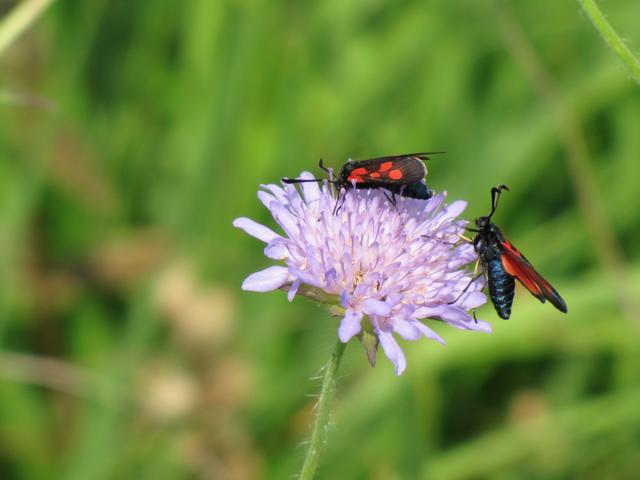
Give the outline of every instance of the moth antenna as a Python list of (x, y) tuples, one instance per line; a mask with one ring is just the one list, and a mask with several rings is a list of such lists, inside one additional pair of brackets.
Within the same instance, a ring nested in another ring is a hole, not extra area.
[(323, 158), (320, 158), (319, 163), (319, 167), (329, 175), (329, 179), (330, 183), (336, 184), (337, 183), (334, 179), (334, 173), (332, 168), (327, 168), (323, 163)]
[(510, 191), (506, 185), (502, 184), (498, 186), (491, 189), (492, 207), (491, 211), (488, 217), (490, 219), (497, 209), (498, 203), (502, 190)]
[(324, 166), (323, 162), (323, 158), (320, 158), (318, 164), (320, 169), (321, 169), (330, 175), (331, 175), (332, 170)]
[(417, 157), (421, 159), (422, 160), (430, 160), (429, 155), (447, 154), (446, 153), (448, 152), (444, 151), (432, 151), (430, 152), (423, 152), (411, 153), (403, 155), (401, 156), (408, 157)]
[(425, 156), (430, 155), (445, 154), (448, 152), (444, 151), (433, 151), (429, 152), (424, 152), (417, 154), (419, 155), (423, 155)]
[(286, 184), (287, 184), (307, 183), (312, 182), (321, 182), (325, 180), (326, 179), (292, 179), (288, 178), (284, 177), (286, 178), (282, 178), (282, 182)]

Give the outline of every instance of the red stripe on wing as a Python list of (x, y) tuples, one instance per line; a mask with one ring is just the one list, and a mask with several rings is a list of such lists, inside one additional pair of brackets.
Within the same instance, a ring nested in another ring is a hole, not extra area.
[(548, 300), (559, 310), (566, 313), (567, 307), (565, 302), (556, 290), (552, 287), (550, 283), (541, 276), (515, 246), (506, 240), (501, 243), (503, 248), (501, 260), (504, 267), (507, 272), (514, 277), (537, 298), (543, 303)]

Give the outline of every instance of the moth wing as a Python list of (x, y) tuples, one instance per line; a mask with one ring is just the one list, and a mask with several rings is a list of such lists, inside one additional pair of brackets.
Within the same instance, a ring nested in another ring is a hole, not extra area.
[(567, 312), (567, 305), (560, 295), (549, 282), (540, 275), (522, 253), (514, 246), (510, 242), (503, 240), (501, 244), (502, 248), (502, 255), (501, 260), (504, 267), (507, 272), (514, 277), (533, 295), (543, 303), (548, 300), (559, 310), (565, 313)]
[(421, 182), (424, 178), (427, 172), (426, 167), (418, 153), (415, 155), (407, 155), (387, 157), (382, 157), (354, 162), (352, 164), (352, 169), (349, 178), (357, 181), (378, 184), (401, 184), (406, 185)]

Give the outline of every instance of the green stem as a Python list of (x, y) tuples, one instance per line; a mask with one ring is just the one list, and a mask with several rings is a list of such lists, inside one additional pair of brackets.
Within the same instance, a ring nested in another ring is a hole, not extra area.
[(309, 444), (305, 459), (299, 476), (299, 480), (313, 480), (318, 464), (320, 455), (320, 451), (326, 440), (328, 429), (328, 424), (330, 417), (330, 406), (335, 390), (336, 376), (342, 356), (347, 345), (339, 340), (338, 340), (330, 358), (324, 368), (324, 375), (320, 395), (316, 407), (317, 411)]
[(19, 3), (0, 23), (0, 55), (2, 55), (7, 47), (12, 44), (14, 40), (18, 38), (29, 26), (35, 22), (46, 9), (54, 0), (26, 0)]
[(599, 32), (604, 40), (623, 62), (635, 81), (640, 85), (640, 62), (633, 54), (608, 21), (594, 0), (578, 0), (586, 14), (587, 14), (594, 26)]

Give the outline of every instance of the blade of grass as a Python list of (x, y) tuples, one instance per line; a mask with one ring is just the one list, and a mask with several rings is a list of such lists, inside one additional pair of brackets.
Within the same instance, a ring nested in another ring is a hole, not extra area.
[(125, 393), (118, 390), (118, 385), (113, 383), (110, 378), (88, 369), (79, 367), (71, 363), (54, 358), (12, 352), (0, 351), (0, 378), (28, 384), (41, 386), (97, 402), (107, 407), (111, 405), (113, 395), (121, 395)]
[(30, 0), (19, 3), (0, 24), (0, 55), (25, 31), (38, 19), (55, 0)]
[(622, 39), (608, 21), (594, 0), (578, 0), (582, 8), (602, 37), (607, 44), (621, 60), (635, 81), (640, 85), (640, 62), (634, 55)]

